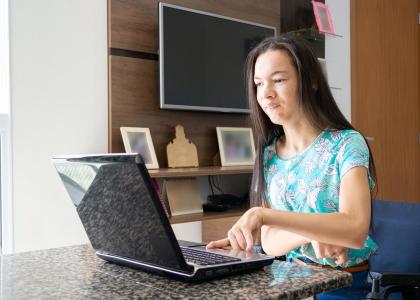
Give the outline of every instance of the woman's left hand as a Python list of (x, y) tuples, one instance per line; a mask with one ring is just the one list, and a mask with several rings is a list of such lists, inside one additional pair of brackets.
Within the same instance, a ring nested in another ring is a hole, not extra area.
[(250, 209), (242, 215), (240, 219), (236, 222), (228, 232), (228, 237), (229, 238), (211, 242), (207, 246), (208, 249), (216, 248), (230, 245), (233, 249), (251, 251), (253, 246), (257, 239), (260, 229), (263, 224), (263, 208), (259, 207), (255, 207)]
[(340, 246), (330, 245), (323, 243), (318, 242), (316, 241), (312, 241), (311, 243), (315, 252), (316, 256), (318, 259), (327, 258), (332, 258), (336, 260), (336, 265), (341, 265), (348, 261), (348, 248)]

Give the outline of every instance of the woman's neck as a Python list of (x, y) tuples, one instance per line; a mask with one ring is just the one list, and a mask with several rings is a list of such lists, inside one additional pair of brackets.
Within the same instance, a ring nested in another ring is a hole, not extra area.
[(279, 140), (277, 146), (277, 150), (278, 154), (282, 157), (288, 157), (296, 155), (302, 153), (319, 135), (322, 131), (312, 126), (307, 123), (300, 123), (295, 126), (287, 126), (283, 125), (283, 129), (285, 134), (283, 138)]

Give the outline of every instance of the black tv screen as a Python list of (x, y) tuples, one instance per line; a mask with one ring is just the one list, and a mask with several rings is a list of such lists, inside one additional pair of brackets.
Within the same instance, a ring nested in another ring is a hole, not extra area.
[(160, 99), (160, 108), (168, 109), (196, 110), (245, 113), (249, 112), (249, 108), (246, 95), (246, 86), (244, 76), (244, 65), (246, 57), (250, 50), (266, 37), (274, 36), (276, 32), (275, 27), (258, 24), (167, 4), (159, 3), (159, 29)]

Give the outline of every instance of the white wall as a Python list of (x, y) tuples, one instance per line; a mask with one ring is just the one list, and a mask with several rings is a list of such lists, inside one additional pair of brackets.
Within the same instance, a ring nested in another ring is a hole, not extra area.
[(350, 4), (349, 0), (326, 0), (325, 2), (328, 6), (331, 13), (334, 27), (336, 34), (342, 36), (340, 37), (326, 38), (325, 45), (325, 54), (329, 84), (332, 88), (331, 90), (339, 107), (347, 119), (351, 122), (351, 96), (350, 49)]
[(15, 252), (83, 243), (87, 241), (82, 225), (70, 200), (50, 161), (52, 154), (95, 153), (107, 152), (107, 1), (101, 0), (12, 0), (10, 4), (10, 11), (12, 136), (13, 154), (12, 158), (13, 184), (13, 234)]
[(0, 144), (1, 142), (0, 151), (0, 208), (1, 234), (1, 240), (0, 251), (9, 250), (3, 246), (12, 244), (11, 235), (11, 227), (5, 224), (11, 224), (12, 207), (11, 198), (11, 143), (10, 130), (11, 126), (10, 115), (10, 64), (9, 49), (10, 45), (9, 40), (9, 4), (8, 0), (0, 0)]

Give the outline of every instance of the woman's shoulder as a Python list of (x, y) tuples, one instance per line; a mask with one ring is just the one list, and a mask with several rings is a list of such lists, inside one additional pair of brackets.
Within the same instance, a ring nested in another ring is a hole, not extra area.
[(362, 134), (359, 132), (355, 130), (351, 129), (346, 129), (342, 130), (330, 130), (326, 131), (326, 137), (334, 143), (340, 145), (344, 143), (346, 144), (350, 142), (356, 142), (361, 143), (359, 142), (364, 142), (364, 138)]

